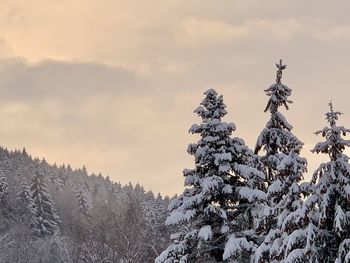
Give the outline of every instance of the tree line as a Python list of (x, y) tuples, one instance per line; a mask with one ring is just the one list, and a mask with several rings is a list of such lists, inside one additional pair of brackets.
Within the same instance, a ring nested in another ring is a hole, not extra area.
[(131, 263), (152, 262), (168, 244), (169, 230), (164, 225), (170, 198), (157, 195), (150, 191), (145, 191), (141, 185), (122, 185), (98, 174), (89, 174), (85, 168), (73, 170), (69, 165), (50, 165), (43, 159), (33, 158), (25, 151), (10, 151), (0, 147), (0, 262), (12, 263), (109, 263), (116, 262)]

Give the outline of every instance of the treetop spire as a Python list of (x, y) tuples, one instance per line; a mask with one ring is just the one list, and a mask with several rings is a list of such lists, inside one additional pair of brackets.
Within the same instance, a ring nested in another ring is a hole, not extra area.
[(330, 104), (328, 104), (330, 108), (330, 112), (328, 112), (324, 115), (326, 115), (326, 119), (330, 124), (331, 126), (335, 125), (337, 120), (338, 120), (338, 116), (342, 115), (342, 113), (337, 111), (338, 112), (334, 112), (333, 105), (333, 103), (331, 99), (329, 103)]
[(330, 108), (330, 111), (333, 112), (333, 104), (331, 99), (329, 103), (330, 104), (328, 104)]
[(276, 67), (278, 68), (276, 75), (276, 83), (279, 83), (277, 84), (281, 83), (282, 75), (283, 72), (282, 71), (288, 66), (282, 63), (282, 59), (280, 59), (279, 63), (276, 63)]
[(341, 136), (346, 136), (350, 131), (350, 129), (346, 129), (345, 127), (335, 125), (338, 118), (342, 113), (338, 111), (334, 111), (332, 102), (329, 102), (330, 111), (325, 114), (327, 122), (329, 123), (330, 127), (326, 127), (321, 130), (315, 132), (316, 135), (321, 134), (326, 140), (326, 141), (318, 143), (311, 152), (320, 153), (324, 153), (329, 154), (331, 160), (337, 160), (342, 154), (346, 147), (350, 147), (350, 140), (346, 140)]
[(267, 96), (271, 96), (266, 107), (264, 111), (265, 112), (269, 110), (273, 114), (277, 112), (278, 111), (278, 107), (284, 105), (287, 110), (289, 109), (287, 102), (288, 103), (292, 103), (292, 101), (288, 100), (288, 98), (291, 94), (292, 90), (281, 82), (282, 76), (282, 71), (288, 66), (284, 64), (283, 64), (281, 59), (279, 62), (280, 63), (276, 63), (276, 67), (278, 68), (276, 75), (276, 83), (273, 84), (268, 88), (264, 90)]

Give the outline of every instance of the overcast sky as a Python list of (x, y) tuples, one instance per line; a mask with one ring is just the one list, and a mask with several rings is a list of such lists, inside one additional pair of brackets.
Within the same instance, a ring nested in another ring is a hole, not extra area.
[(250, 147), (254, 147), (256, 138), (268, 119), (268, 114), (263, 112), (267, 98), (262, 91), (275, 81), (275, 64), (281, 57), (288, 66), (282, 81), (293, 89), (292, 98), (294, 102), (288, 111), (282, 112), (294, 127), (294, 133), (305, 143), (303, 155), (309, 158), (309, 173), (326, 157), (311, 155), (310, 150), (320, 139), (312, 133), (326, 125), (324, 116), (331, 98), (336, 109), (345, 112), (339, 123), (350, 128), (350, 32), (349, 1), (255, 0), (146, 0), (1, 0), (0, 7), (0, 144), (11, 149), (24, 147), (34, 156), (45, 157), (49, 163), (69, 163), (76, 168), (86, 165), (89, 172), (101, 172), (122, 183), (139, 182), (149, 189), (166, 194), (181, 192), (183, 183), (182, 170), (193, 166), (193, 160), (186, 152), (187, 144), (199, 140), (196, 136), (187, 133), (189, 127), (200, 120), (193, 112), (203, 98), (203, 92), (212, 86), (223, 96), (229, 113), (224, 120), (236, 122), (235, 136), (243, 137)]

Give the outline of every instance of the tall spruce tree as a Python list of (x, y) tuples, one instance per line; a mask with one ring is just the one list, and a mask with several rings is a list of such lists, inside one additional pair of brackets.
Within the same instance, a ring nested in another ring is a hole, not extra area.
[(0, 177), (0, 202), (2, 205), (6, 203), (7, 203), (7, 198), (9, 193), (8, 192), (8, 184), (6, 180), (6, 177), (4, 176), (2, 177)]
[(91, 201), (90, 201), (86, 192), (84, 189), (81, 189), (77, 191), (76, 196), (78, 204), (79, 213), (86, 218), (90, 218), (92, 216), (90, 211), (91, 207)]
[(34, 223), (34, 218), (36, 214), (36, 211), (34, 202), (29, 189), (27, 185), (26, 184), (22, 184), (19, 189), (14, 201), (16, 207), (16, 211), (18, 216), (17, 221), (28, 226), (29, 227), (33, 227)]
[(283, 248), (288, 239), (288, 232), (294, 229), (283, 229), (283, 225), (284, 219), (303, 205), (302, 198), (303, 189), (299, 183), (303, 178), (303, 173), (306, 172), (307, 161), (299, 155), (302, 148), (303, 144), (291, 131), (292, 127), (278, 110), (280, 106), (285, 106), (289, 110), (288, 103), (292, 103), (287, 99), (291, 94), (291, 89), (282, 83), (282, 71), (286, 68), (281, 59), (279, 64), (276, 64), (277, 68), (277, 74), (276, 83), (265, 90), (266, 95), (270, 97), (267, 105), (265, 111), (270, 111), (271, 116), (265, 127), (258, 138), (255, 150), (256, 155), (262, 148), (265, 152), (261, 159), (266, 177), (267, 192), (264, 211), (256, 231), (261, 234), (262, 242), (257, 251), (255, 261), (258, 262), (270, 262), (283, 258)]
[[(0, 232), (5, 231), (13, 220), (13, 210), (11, 205), (9, 202), (9, 189), (7, 181), (5, 176), (1, 176), (0, 179)], [(0, 171), (1, 174), (3, 175), (3, 171)]]
[(60, 223), (60, 219), (56, 212), (56, 210), (54, 207), (53, 201), (49, 193), (46, 188), (44, 180), (44, 176), (40, 171), (36, 171), (30, 188), (35, 206), (36, 212), (35, 220), (36, 222), (36, 226), (34, 229), (35, 234), (38, 236), (53, 235), (58, 229), (58, 224)]
[(334, 112), (332, 103), (329, 103), (330, 111), (325, 114), (329, 126), (315, 132), (326, 140), (317, 144), (311, 152), (328, 154), (330, 161), (319, 166), (314, 173), (309, 186), (310, 195), (306, 200), (303, 207), (299, 209), (289, 218), (285, 220), (285, 224), (297, 225), (299, 228), (290, 234), (290, 240), (285, 252), (285, 262), (320, 262), (327, 263), (331, 262), (342, 263), (346, 263), (350, 262), (350, 195), (350, 172), (349, 157), (343, 153), (346, 147), (350, 147), (350, 141), (341, 138), (350, 132), (350, 130), (336, 124), (341, 112)]
[[(182, 194), (171, 202), (169, 206), (171, 214), (166, 221), (166, 225), (177, 225), (178, 231), (172, 235), (173, 243), (156, 259), (157, 263), (186, 262), (222, 262), (227, 239), (230, 235), (232, 239), (225, 253), (225, 257), (236, 256), (230, 245), (236, 239), (231, 232), (240, 227), (237, 219), (247, 211), (247, 202), (259, 199), (265, 193), (257, 190), (252, 192), (249, 184), (258, 181), (255, 177), (262, 176), (257, 170), (246, 165), (250, 160), (247, 154), (253, 155), (251, 151), (244, 145), (244, 141), (238, 138), (231, 138), (231, 134), (235, 129), (235, 124), (223, 122), (221, 119), (227, 114), (222, 96), (218, 96), (216, 90), (210, 89), (204, 93), (206, 97), (195, 111), (202, 119), (202, 124), (194, 124), (190, 129), (190, 133), (198, 134), (202, 137), (197, 143), (188, 145), (188, 153), (195, 157), (195, 169), (184, 169), (185, 184), (186, 188)], [(250, 252), (253, 246), (243, 238), (247, 245), (243, 248)]]

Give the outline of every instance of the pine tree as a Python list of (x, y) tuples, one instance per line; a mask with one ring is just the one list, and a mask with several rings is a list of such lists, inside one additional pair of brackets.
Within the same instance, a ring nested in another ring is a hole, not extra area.
[(49, 193), (46, 188), (44, 180), (44, 176), (40, 171), (36, 171), (30, 188), (34, 202), (36, 211), (36, 226), (34, 230), (36, 235), (40, 236), (49, 235), (53, 235), (58, 229), (58, 224), (60, 223), (60, 219), (56, 212), (52, 199)]
[[(7, 181), (5, 176), (1, 176), (3, 177), (0, 177), (0, 233), (8, 228), (10, 223), (13, 219), (13, 211), (12, 207), (9, 203), (8, 197), (9, 195), (9, 190)], [(1, 174), (3, 173), (1, 170)]]
[(310, 195), (305, 202), (304, 206), (295, 212), (294, 216), (290, 218), (289, 223), (298, 224), (298, 229), (291, 234), (289, 245), (285, 252), (286, 262), (326, 262), (346, 263), (350, 262), (350, 233), (348, 230), (350, 226), (350, 172), (349, 157), (343, 153), (346, 147), (350, 147), (350, 141), (343, 138), (350, 130), (336, 124), (336, 122), (341, 113), (333, 111), (333, 106), (330, 102), (330, 112), (325, 114), (329, 126), (315, 133), (324, 137), (325, 141), (317, 144), (311, 152), (318, 153), (324, 153), (329, 155), (330, 161), (319, 166), (314, 173), (309, 186)]
[(8, 190), (8, 185), (6, 179), (6, 177), (2, 176), (4, 177), (0, 177), (0, 202), (3, 206), (6, 202), (7, 204)]
[[(218, 96), (215, 90), (211, 89), (205, 93), (205, 98), (195, 112), (203, 119), (200, 125), (194, 124), (190, 129), (190, 133), (198, 134), (202, 137), (197, 143), (188, 145), (188, 154), (195, 156), (195, 169), (184, 169), (185, 187), (183, 194), (171, 201), (169, 208), (172, 212), (166, 221), (166, 225), (177, 225), (179, 231), (171, 236), (173, 243), (157, 258), (156, 262), (199, 262), (222, 261), (226, 242), (229, 235), (233, 238), (232, 231), (238, 224), (237, 220), (231, 220), (243, 214), (247, 209), (247, 199), (259, 199), (264, 192), (259, 191), (251, 192), (246, 182), (255, 176), (259, 175), (258, 171), (245, 165), (249, 160), (246, 154), (249, 150), (241, 139), (230, 137), (235, 128), (235, 124), (223, 122), (221, 119), (227, 114), (222, 96)], [(226, 258), (234, 256), (229, 246)], [(250, 245), (247, 250), (251, 249)]]
[(285, 106), (289, 110), (288, 103), (292, 103), (288, 99), (292, 90), (281, 82), (282, 76), (282, 72), (286, 67), (280, 59), (280, 63), (275, 65), (278, 67), (277, 74), (276, 83), (265, 90), (266, 95), (270, 97), (265, 112), (270, 111), (271, 116), (265, 127), (258, 138), (255, 150), (256, 155), (262, 148), (265, 153), (261, 158), (266, 178), (267, 193), (264, 212), (256, 232), (261, 234), (263, 242), (259, 247), (256, 253), (256, 262), (270, 262), (281, 259), (283, 256), (284, 247), (289, 239), (288, 233), (294, 230), (293, 226), (283, 224), (285, 219), (292, 213), (303, 205), (302, 198), (303, 189), (299, 183), (303, 178), (303, 174), (307, 171), (307, 162), (305, 158), (300, 157), (300, 152), (302, 148), (303, 144), (291, 131), (292, 127), (278, 110), (280, 106)]
[(78, 206), (80, 214), (87, 218), (89, 218), (92, 216), (90, 212), (91, 202), (90, 202), (86, 192), (82, 189), (76, 193), (76, 197), (78, 202)]
[(25, 224), (28, 224), (29, 227), (32, 227), (34, 223), (34, 218), (36, 214), (36, 211), (34, 202), (29, 189), (27, 185), (26, 184), (22, 184), (15, 198), (16, 211), (18, 216), (18, 221)]

